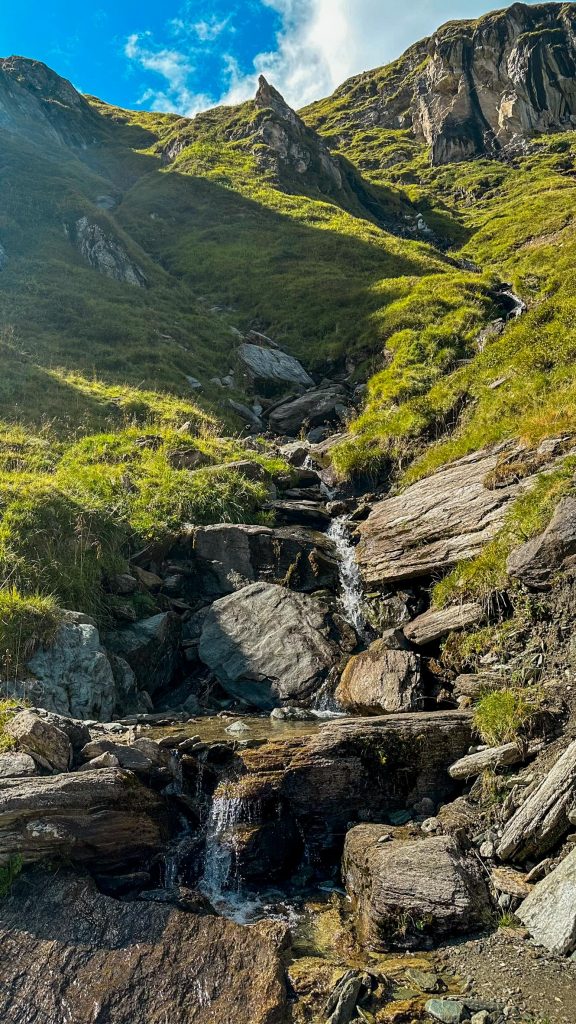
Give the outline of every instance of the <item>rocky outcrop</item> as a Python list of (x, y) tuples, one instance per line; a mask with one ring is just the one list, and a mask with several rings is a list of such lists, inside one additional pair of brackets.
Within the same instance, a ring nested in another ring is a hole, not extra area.
[(272, 430), (279, 434), (285, 434), (293, 436), (299, 434), (303, 427), (308, 428), (329, 423), (333, 424), (343, 420), (346, 414), (349, 402), (348, 395), (345, 389), (341, 385), (335, 384), (330, 386), (316, 388), (308, 391), (300, 397), (280, 403), (271, 410), (268, 415), (268, 421)]
[(342, 871), (347, 891), (352, 900), (358, 936), (361, 943), (371, 949), (384, 950), (394, 947), (418, 946), (424, 944), (429, 936), (437, 938), (462, 932), (468, 932), (484, 924), (490, 903), (487, 889), (478, 864), (473, 858), (463, 853), (455, 839), (447, 836), (436, 836), (424, 839), (381, 841), (390, 832), (387, 827), (379, 825), (359, 825), (347, 834), (342, 864)]
[(0, 59), (0, 128), (25, 137), (28, 143), (30, 138), (30, 124), (34, 125), (35, 139), (43, 144), (47, 142), (59, 146), (64, 143), (75, 146), (84, 146), (93, 137), (95, 117), (88, 103), (67, 80), (63, 79), (41, 62), (16, 56)]
[(22, 711), (9, 721), (5, 731), (17, 745), (22, 752), (31, 756), (41, 767), (50, 771), (61, 772), (66, 772), (71, 765), (73, 754), (72, 746), (68, 737), (58, 726), (30, 711)]
[(532, 589), (542, 589), (549, 585), (552, 575), (561, 569), (566, 560), (576, 555), (576, 498), (568, 497), (561, 500), (547, 529), (541, 534), (512, 552), (507, 561), (507, 571), (510, 576)]
[(572, 953), (576, 948), (576, 849), (572, 849), (553, 871), (538, 883), (516, 911), (516, 915), (528, 930), (537, 944), (556, 954), (565, 955)]
[(10, 896), (0, 904), (0, 1018), (13, 1024), (63, 1021), (70, 1011), (75, 1024), (94, 1024), (96, 1019), (122, 1024), (148, 1024), (168, 1020), (173, 1024), (209, 1024), (232, 1021), (236, 1024), (284, 1024), (288, 1017), (282, 962), (285, 928), (278, 923), (262, 923), (248, 929), (221, 918), (187, 913), (170, 906), (145, 902), (124, 902), (101, 894), (91, 879), (62, 870), (54, 874), (35, 872), (15, 884)]
[(482, 606), (476, 602), (469, 602), (459, 605), (454, 605), (441, 609), (433, 608), (414, 619), (404, 627), (404, 635), (409, 641), (417, 646), (424, 646), (440, 639), (455, 630), (461, 630), (469, 626), (481, 623), (485, 617), (485, 612)]
[(147, 280), (142, 270), (135, 264), (119, 241), (107, 234), (99, 224), (90, 222), (85, 215), (75, 223), (72, 233), (73, 239), (81, 255), (91, 267), (109, 278), (141, 288), (146, 286)]
[(24, 863), (61, 858), (83, 863), (120, 864), (146, 858), (160, 850), (163, 838), (162, 823), (164, 814), (162, 802), (149, 790), (138, 783), (133, 774), (116, 769), (61, 774), (50, 778), (21, 778), (4, 780), (0, 789), (0, 863), (6, 863), (11, 857), (20, 856)]
[(238, 349), (238, 357), (242, 365), (253, 381), (273, 382), (299, 385), (303, 387), (312, 387), (315, 383), (297, 359), (278, 349), (243, 342)]
[(322, 603), (311, 597), (289, 591), (283, 587), (264, 583), (255, 583), (214, 603), (205, 619), (200, 640), (199, 653), (201, 659), (214, 673), (227, 692), (251, 705), (264, 709), (270, 709), (283, 703), (296, 704), (309, 700), (327, 680), (347, 647), (355, 646), (355, 636)]
[(422, 704), (423, 697), (420, 679), (420, 659), (418, 655), (398, 644), (391, 646), (388, 640), (374, 641), (368, 650), (351, 658), (343, 672), (335, 694), (336, 700), (346, 710), (356, 714), (377, 715), (418, 710)]
[(169, 687), (174, 678), (179, 660), (179, 643), (181, 635), (181, 621), (177, 615), (167, 612), (144, 619), (125, 629), (108, 633), (105, 637), (107, 648), (127, 662), (135, 675), (139, 688), (151, 694)]
[(554, 765), (542, 782), (520, 807), (506, 825), (497, 850), (498, 856), (503, 860), (512, 859), (521, 862), (529, 858), (547, 853), (569, 830), (569, 813), (576, 801), (576, 741), (573, 741)]
[(321, 533), (297, 527), (274, 528), (229, 524), (195, 528), (189, 539), (184, 537), (182, 544), (192, 543), (194, 566), (194, 587), (211, 596), (219, 596), (233, 592), (253, 582), (282, 583), (292, 589), (308, 592), (326, 587), (336, 588), (338, 578), (338, 568), (334, 544)]
[[(238, 794), (243, 800), (252, 833), (252, 850), (255, 842), (254, 834), (274, 821), (281, 822), (285, 836), (291, 822), (297, 824), (297, 843), (304, 835), (310, 864), (328, 868), (341, 853), (343, 838), (352, 821), (382, 820), (389, 812), (411, 806), (425, 797), (438, 803), (454, 792), (454, 785), (448, 774), (448, 767), (468, 750), (472, 736), (470, 715), (458, 711), (393, 715), (377, 718), (358, 718), (328, 723), (316, 734), (288, 740), (271, 741), (261, 746), (238, 752), (243, 771)], [(283, 865), (290, 852), (278, 842), (270, 853), (270, 843), (261, 878), (265, 879), (273, 857)], [(252, 862), (251, 876), (256, 878), (257, 866)]]
[(344, 183), (340, 159), (332, 155), (324, 142), (315, 132), (308, 128), (300, 118), (288, 105), (278, 91), (260, 75), (258, 90), (255, 99), (255, 106), (265, 113), (258, 124), (258, 139), (260, 143), (257, 158), (262, 169), (274, 172), (281, 183), (287, 176), (307, 176), (322, 182), (326, 191), (341, 191)]
[(573, 4), (541, 4), (534, 6), (516, 3), (506, 9), (471, 22), (449, 22), (429, 40), (429, 58), (424, 72), (416, 84), (413, 105), (414, 130), (431, 146), (433, 163), (437, 164), (469, 159), (482, 155), (496, 156), (521, 149), (527, 140), (541, 133), (574, 129), (576, 122), (576, 11)]
[[(26, 666), (34, 678), (31, 682), (26, 682), (26, 696), (35, 704), (48, 710), (80, 719), (98, 719), (108, 722), (114, 713), (118, 695), (112, 665), (101, 643), (97, 628), (88, 622), (64, 621), (54, 641), (49, 647), (39, 649)], [(22, 688), (15, 684), (11, 688), (17, 695)]]
[(486, 477), (497, 467), (501, 451), (480, 451), (460, 459), (434, 474), (412, 485), (399, 495), (377, 503), (367, 520), (359, 526), (361, 541), (356, 551), (363, 577), (369, 585), (394, 585), (447, 570), (460, 560), (475, 557), (501, 527), (510, 501), (523, 489), (531, 486), (532, 478), (492, 490), (485, 484)]

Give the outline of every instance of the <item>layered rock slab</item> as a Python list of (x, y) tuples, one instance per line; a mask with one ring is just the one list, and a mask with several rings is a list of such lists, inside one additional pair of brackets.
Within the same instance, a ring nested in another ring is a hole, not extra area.
[(503, 523), (509, 503), (523, 489), (530, 486), (530, 479), (493, 489), (486, 486), (486, 478), (497, 467), (501, 450), (478, 452), (456, 461), (440, 471), (415, 483), (400, 494), (377, 503), (367, 520), (359, 526), (360, 542), (357, 548), (357, 555), (363, 577), (367, 585), (392, 586), (451, 569), (459, 560), (475, 557), (495, 535)]
[(286, 1024), (289, 1019), (281, 960), (285, 933), (282, 925), (264, 923), (246, 928), (220, 918), (186, 913), (165, 905), (114, 900), (100, 893), (90, 879), (67, 872), (52, 874), (36, 872), (17, 882), (9, 898), (0, 904), (0, 1017), (11, 1024), (43, 1024), (70, 1019), (76, 1024), (94, 1024), (95, 1020), (117, 1024), (158, 1024), (168, 1020), (173, 1024), (211, 1024), (233, 1020), (237, 1024)]
[(84, 863), (116, 864), (148, 857), (160, 850), (163, 838), (164, 805), (160, 798), (139, 783), (132, 773), (112, 768), (56, 776), (4, 779), (0, 788), (0, 863), (6, 863), (12, 856), (20, 856), (25, 863), (58, 858)]

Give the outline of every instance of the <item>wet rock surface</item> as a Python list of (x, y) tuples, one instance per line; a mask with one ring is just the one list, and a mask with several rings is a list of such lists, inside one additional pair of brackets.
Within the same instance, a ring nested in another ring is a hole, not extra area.
[(215, 916), (199, 916), (163, 905), (139, 902), (122, 902), (101, 894), (91, 879), (62, 871), (54, 874), (35, 872), (16, 884), (9, 898), (0, 904), (0, 1015), (12, 1024), (27, 1024), (63, 1020), (71, 1014), (76, 1024), (94, 1024), (96, 1017), (119, 1024), (150, 1024), (168, 1019), (175, 1024), (213, 1024), (214, 1020), (253, 1024), (283, 1024), (289, 1020), (283, 970), (284, 925), (262, 923), (247, 929)]

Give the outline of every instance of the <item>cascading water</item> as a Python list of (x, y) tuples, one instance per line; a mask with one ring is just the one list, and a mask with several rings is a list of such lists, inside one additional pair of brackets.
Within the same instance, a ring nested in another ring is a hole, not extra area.
[(334, 542), (338, 558), (341, 592), (341, 601), (345, 617), (354, 628), (360, 637), (365, 636), (366, 626), (363, 610), (363, 591), (360, 573), (353, 546), (350, 541), (348, 525), (345, 517), (340, 517), (332, 521), (326, 535)]
[(217, 790), (213, 798), (207, 827), (204, 869), (201, 885), (202, 892), (217, 906), (224, 905), (231, 912), (227, 915), (236, 917), (240, 904), (238, 899), (240, 892), (242, 880), (237, 871), (236, 865), (235, 830), (238, 826), (254, 824), (258, 819), (261, 811), (259, 804), (233, 792), (233, 786), (227, 785), (224, 790)]

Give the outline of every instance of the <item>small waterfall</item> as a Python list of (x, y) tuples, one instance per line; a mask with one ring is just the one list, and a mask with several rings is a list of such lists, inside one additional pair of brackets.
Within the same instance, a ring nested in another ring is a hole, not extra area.
[(340, 517), (332, 521), (326, 535), (334, 542), (338, 558), (341, 590), (341, 601), (345, 617), (355, 629), (359, 636), (365, 636), (365, 619), (363, 611), (363, 590), (359, 567), (355, 555), (355, 550), (350, 541), (347, 522), (345, 517)]
[(253, 824), (258, 820), (260, 812), (259, 804), (233, 792), (233, 787), (229, 785), (217, 791), (213, 798), (207, 828), (204, 870), (201, 886), (203, 892), (213, 901), (226, 901), (228, 893), (235, 887), (237, 892), (242, 884), (236, 868), (235, 827), (241, 824)]

